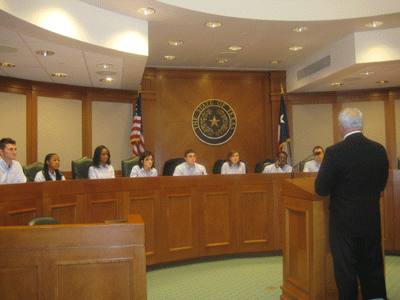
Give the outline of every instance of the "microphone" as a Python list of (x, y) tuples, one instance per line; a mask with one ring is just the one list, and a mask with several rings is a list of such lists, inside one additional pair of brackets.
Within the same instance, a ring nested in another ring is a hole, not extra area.
[(302, 163), (306, 161), (310, 158), (314, 156), (314, 154), (312, 154), (310, 155), (304, 159), (302, 160), (292, 167), (291, 178), (292, 180), (294, 177), (294, 169)]

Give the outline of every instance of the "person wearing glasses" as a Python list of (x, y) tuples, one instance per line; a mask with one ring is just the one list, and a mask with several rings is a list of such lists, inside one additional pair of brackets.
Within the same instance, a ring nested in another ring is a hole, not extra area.
[(313, 152), (314, 160), (312, 160), (306, 163), (304, 167), (303, 172), (318, 172), (320, 168), (324, 155), (324, 150), (323, 148), (319, 146), (315, 146), (313, 149)]

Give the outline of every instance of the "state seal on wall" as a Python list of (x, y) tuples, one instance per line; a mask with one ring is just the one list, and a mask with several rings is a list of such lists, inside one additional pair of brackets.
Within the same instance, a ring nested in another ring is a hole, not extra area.
[(196, 136), (203, 142), (210, 145), (220, 145), (227, 142), (234, 134), (236, 130), (237, 122), (236, 116), (234, 111), (228, 104), (221, 100), (215, 99), (209, 99), (199, 104), (194, 111), (192, 117), (192, 128)]

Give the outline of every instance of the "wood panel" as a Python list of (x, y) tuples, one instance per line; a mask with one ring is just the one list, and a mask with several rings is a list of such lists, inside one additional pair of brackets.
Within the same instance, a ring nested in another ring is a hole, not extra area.
[(105, 193), (86, 194), (84, 197), (84, 223), (101, 223), (107, 220), (114, 220), (123, 218), (123, 196), (122, 192), (109, 192)]
[(134, 299), (138, 300), (146, 299), (146, 277), (144, 243), (144, 225), (139, 216), (129, 216), (129, 223), (117, 224), (89, 225), (69, 225), (1, 227), (0, 232), (0, 240), (9, 242), (0, 244), (0, 286), (2, 299), (19, 299), (23, 300), (40, 299)]

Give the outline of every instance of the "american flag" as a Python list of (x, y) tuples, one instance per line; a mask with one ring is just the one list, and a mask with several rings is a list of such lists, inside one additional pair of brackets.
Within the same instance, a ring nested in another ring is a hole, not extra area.
[(285, 151), (288, 155), (288, 160), (289, 162), (291, 158), (290, 143), (291, 139), (290, 138), (289, 126), (285, 103), (284, 96), (283, 88), (281, 88), (281, 92), (280, 107), (279, 115), (278, 136), (278, 152), (283, 151)]
[(133, 155), (137, 156), (141, 154), (141, 153), (145, 151), (145, 144), (143, 134), (142, 118), (141, 101), (141, 94), (140, 90), (139, 90), (134, 113), (133, 123), (131, 131), (130, 139), (130, 143), (133, 148)]

